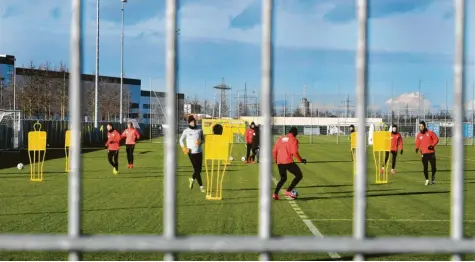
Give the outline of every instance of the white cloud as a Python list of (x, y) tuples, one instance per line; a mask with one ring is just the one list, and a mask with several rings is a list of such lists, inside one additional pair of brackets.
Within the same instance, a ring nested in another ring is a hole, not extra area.
[(470, 111), (474, 110), (475, 100), (468, 102), (465, 104), (465, 110), (469, 110)]
[(416, 110), (416, 112), (419, 108), (421, 111), (425, 110), (429, 111), (431, 107), (431, 104), (429, 100), (425, 98), (423, 94), (419, 94), (418, 92), (413, 92), (409, 93), (405, 93), (395, 98), (390, 99), (385, 102), (386, 106), (391, 107), (395, 109), (397, 108), (402, 109), (408, 108), (412, 110)]

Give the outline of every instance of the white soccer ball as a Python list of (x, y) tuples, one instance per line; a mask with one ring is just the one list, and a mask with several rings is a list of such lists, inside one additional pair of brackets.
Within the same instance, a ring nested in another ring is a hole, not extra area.
[(22, 170), (24, 167), (25, 166), (21, 163), (19, 163), (18, 165), (17, 163), (17, 168), (18, 170)]
[(243, 162), (247, 159), (243, 156), (241, 159)]
[(233, 161), (234, 159), (234, 157), (232, 156), (230, 156), (230, 161)]

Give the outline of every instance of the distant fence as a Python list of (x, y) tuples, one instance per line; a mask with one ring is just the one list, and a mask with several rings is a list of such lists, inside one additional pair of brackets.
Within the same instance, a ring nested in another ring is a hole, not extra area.
[[(47, 140), (48, 148), (63, 148), (65, 140), (65, 133), (68, 129), (69, 121), (43, 120), (21, 120), (21, 134), (19, 144), (20, 148), (28, 148), (28, 133), (34, 130), (32, 126), (36, 123), (41, 123), (41, 130), (47, 132)], [(106, 125), (111, 122), (99, 122), (98, 125), (99, 128), (95, 129), (93, 122), (83, 122), (81, 135), (83, 146), (96, 147), (104, 145), (107, 138), (107, 130)], [(164, 132), (162, 125), (155, 124), (153, 125), (140, 123), (141, 142), (151, 141), (164, 136)], [(5, 135), (0, 144), (0, 150), (3, 150), (11, 148), (10, 144), (12, 139), (8, 136), (14, 132), (6, 130), (0, 130), (2, 135)], [(127, 128), (127, 121), (121, 124), (117, 122), (112, 122), (113, 127), (120, 132), (121, 132)], [(181, 125), (177, 128), (177, 132), (181, 133), (186, 126)]]
[[(69, 124), (68, 121), (62, 121), (22, 120), (22, 135), (21, 148), (28, 148), (28, 134), (30, 131), (34, 131), (33, 125), (36, 123), (41, 123), (41, 131), (47, 131), (47, 144), (49, 148), (63, 148), (65, 140), (65, 134), (68, 129)], [(84, 122), (82, 126), (82, 130), (81, 134), (82, 140), (82, 144), (85, 146), (97, 146), (104, 145), (104, 142), (107, 137), (107, 133), (106, 122), (102, 123), (99, 123), (99, 127), (102, 127), (95, 130), (93, 122)], [(127, 124), (113, 123), (114, 128), (121, 130), (125, 128)]]
[[(64, 148), (65, 133), (68, 128), (68, 121), (21, 120), (21, 134), (19, 138), (19, 148), (28, 148), (28, 132), (33, 131), (33, 125), (38, 122), (42, 125), (41, 130), (47, 131), (47, 143), (49, 148)], [(337, 137), (349, 136), (349, 131), (348, 124), (340, 125), (296, 125), (298, 130), (301, 143), (319, 143), (326, 142), (333, 143), (347, 142), (347, 139), (341, 139)], [(84, 122), (82, 126), (82, 145), (90, 147), (96, 147), (103, 146), (107, 138), (107, 131), (106, 126), (108, 122), (100, 122), (97, 131), (92, 122)], [(160, 125), (140, 124), (142, 141), (160, 142), (164, 134), (163, 127)], [(436, 132), (439, 136), (441, 140), (441, 144), (451, 145), (452, 131), (453, 127), (444, 123), (428, 122), (428, 128)], [(13, 135), (13, 130), (8, 130), (4, 125), (0, 130), (0, 150), (4, 150), (12, 148)], [(466, 140), (466, 144), (474, 144), (475, 132), (474, 126), (469, 123), (464, 123), (464, 136)], [(417, 131), (417, 126), (413, 125), (399, 125), (399, 131), (404, 137), (409, 138), (414, 137)], [(291, 125), (272, 125), (272, 134), (278, 136), (286, 134), (290, 130)], [(115, 128), (121, 132), (126, 128), (127, 122), (123, 123), (112, 123)], [(177, 130), (177, 140), (185, 127), (182, 123)], [(365, 132), (369, 132), (369, 126), (366, 126)]]

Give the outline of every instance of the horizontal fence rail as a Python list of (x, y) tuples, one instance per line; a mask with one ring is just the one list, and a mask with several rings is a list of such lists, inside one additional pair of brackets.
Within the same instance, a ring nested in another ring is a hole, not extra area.
[[(177, 0), (166, 0), (166, 78), (167, 96), (166, 113), (171, 126), (165, 133), (166, 152), (165, 156), (164, 197), (164, 236), (138, 235), (119, 235), (109, 236), (99, 235), (83, 236), (81, 230), (82, 169), (81, 146), (81, 98), (81, 88), (80, 75), (82, 71), (82, 22), (84, 1), (72, 0), (71, 51), (72, 68), (69, 91), (75, 99), (71, 100), (69, 106), (71, 117), (70, 127), (72, 132), (71, 163), (72, 170), (69, 176), (68, 235), (0, 235), (0, 251), (61, 251), (70, 252), (69, 260), (81, 260), (81, 252), (110, 251), (157, 251), (165, 253), (165, 260), (174, 260), (177, 252), (248, 253), (261, 253), (260, 260), (270, 260), (270, 253), (297, 252), (321, 253), (332, 252), (356, 253), (355, 260), (363, 260), (365, 254), (398, 253), (414, 253), (453, 254), (453, 260), (461, 260), (461, 254), (475, 253), (475, 239), (463, 239), (463, 149), (462, 122), (464, 118), (462, 108), (463, 103), (465, 42), (465, 0), (454, 0), (455, 10), (456, 45), (454, 71), (454, 117), (455, 123), (453, 131), (452, 195), (451, 236), (443, 238), (388, 237), (368, 238), (366, 234), (366, 180), (367, 174), (366, 147), (357, 148), (357, 174), (355, 178), (354, 220), (352, 236), (342, 237), (330, 237), (288, 236), (276, 238), (271, 236), (270, 192), (271, 182), (271, 130), (272, 72), (273, 0), (263, 0), (262, 91), (263, 117), (266, 121), (263, 125), (263, 132), (270, 138), (261, 140), (260, 191), (259, 203), (260, 209), (259, 234), (255, 236), (192, 236), (184, 237), (176, 235), (176, 129), (177, 125), (176, 110), (177, 49), (176, 44), (177, 12)], [(367, 84), (367, 31), (368, 25), (367, 0), (356, 0), (358, 27), (356, 74), (357, 109), (358, 125), (366, 126)], [(365, 133), (360, 131), (357, 138), (359, 144), (365, 144)]]
[(247, 253), (268, 252), (277, 253), (300, 252), (322, 253), (331, 252), (375, 254), (386, 253), (409, 253), (416, 254), (429, 253), (433, 254), (464, 253), (468, 254), (475, 253), (475, 240), (452, 240), (448, 238), (414, 238), (410, 237), (378, 238), (358, 240), (350, 237), (333, 237), (317, 238), (308, 236), (272, 238), (264, 241), (259, 236), (200, 236), (178, 237), (171, 240), (167, 237), (142, 235), (130, 236), (85, 236), (78, 238), (73, 238), (65, 236), (25, 235), (21, 236), (15, 235), (5, 235), (0, 238), (0, 250), (31, 251), (86, 251), (90, 252), (103, 251), (138, 251), (143, 252), (147, 251), (168, 252), (197, 252), (230, 253), (243, 252)]

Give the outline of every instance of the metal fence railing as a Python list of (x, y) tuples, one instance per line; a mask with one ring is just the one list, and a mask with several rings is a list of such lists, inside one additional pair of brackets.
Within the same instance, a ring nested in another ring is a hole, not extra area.
[[(71, 172), (69, 176), (69, 220), (68, 235), (0, 235), (0, 249), (22, 251), (65, 251), (70, 252), (69, 260), (80, 260), (81, 252), (102, 251), (164, 251), (166, 260), (174, 260), (176, 252), (236, 252), (261, 253), (261, 260), (268, 260), (271, 252), (345, 252), (356, 253), (355, 260), (363, 260), (365, 254), (376, 253), (451, 253), (454, 260), (461, 260), (461, 253), (475, 253), (475, 239), (464, 239), (463, 230), (464, 200), (463, 195), (464, 165), (463, 132), (463, 104), (465, 32), (465, 0), (455, 0), (455, 16), (456, 50), (454, 69), (454, 119), (452, 161), (451, 238), (415, 238), (411, 237), (391, 238), (366, 238), (366, 196), (367, 166), (366, 147), (357, 148), (355, 184), (353, 236), (324, 238), (308, 237), (287, 237), (272, 238), (271, 233), (271, 130), (270, 126), (272, 87), (272, 52), (273, 0), (263, 0), (262, 38), (262, 72), (261, 101), (264, 120), (262, 127), (262, 136), (269, 138), (261, 140), (259, 215), (259, 234), (255, 236), (176, 236), (176, 155), (177, 149), (175, 144), (176, 122), (171, 124), (164, 134), (166, 143), (164, 187), (164, 236), (145, 236), (131, 235), (127, 236), (81, 235), (81, 192), (82, 187), (81, 136), (81, 88), (80, 75), (82, 71), (82, 24), (84, 1), (72, 0), (71, 62), (72, 66), (69, 90), (70, 97), (69, 110), (71, 114)], [(365, 126), (367, 98), (367, 4), (368, 0), (356, 0), (358, 24), (357, 59), (356, 65), (357, 79), (356, 91), (357, 95), (356, 114), (359, 126)], [(176, 69), (177, 57), (176, 50), (177, 0), (166, 0), (166, 61), (167, 119), (176, 119), (176, 113), (173, 109), (176, 105)], [(365, 132), (359, 132), (357, 138), (358, 144), (365, 144)]]

